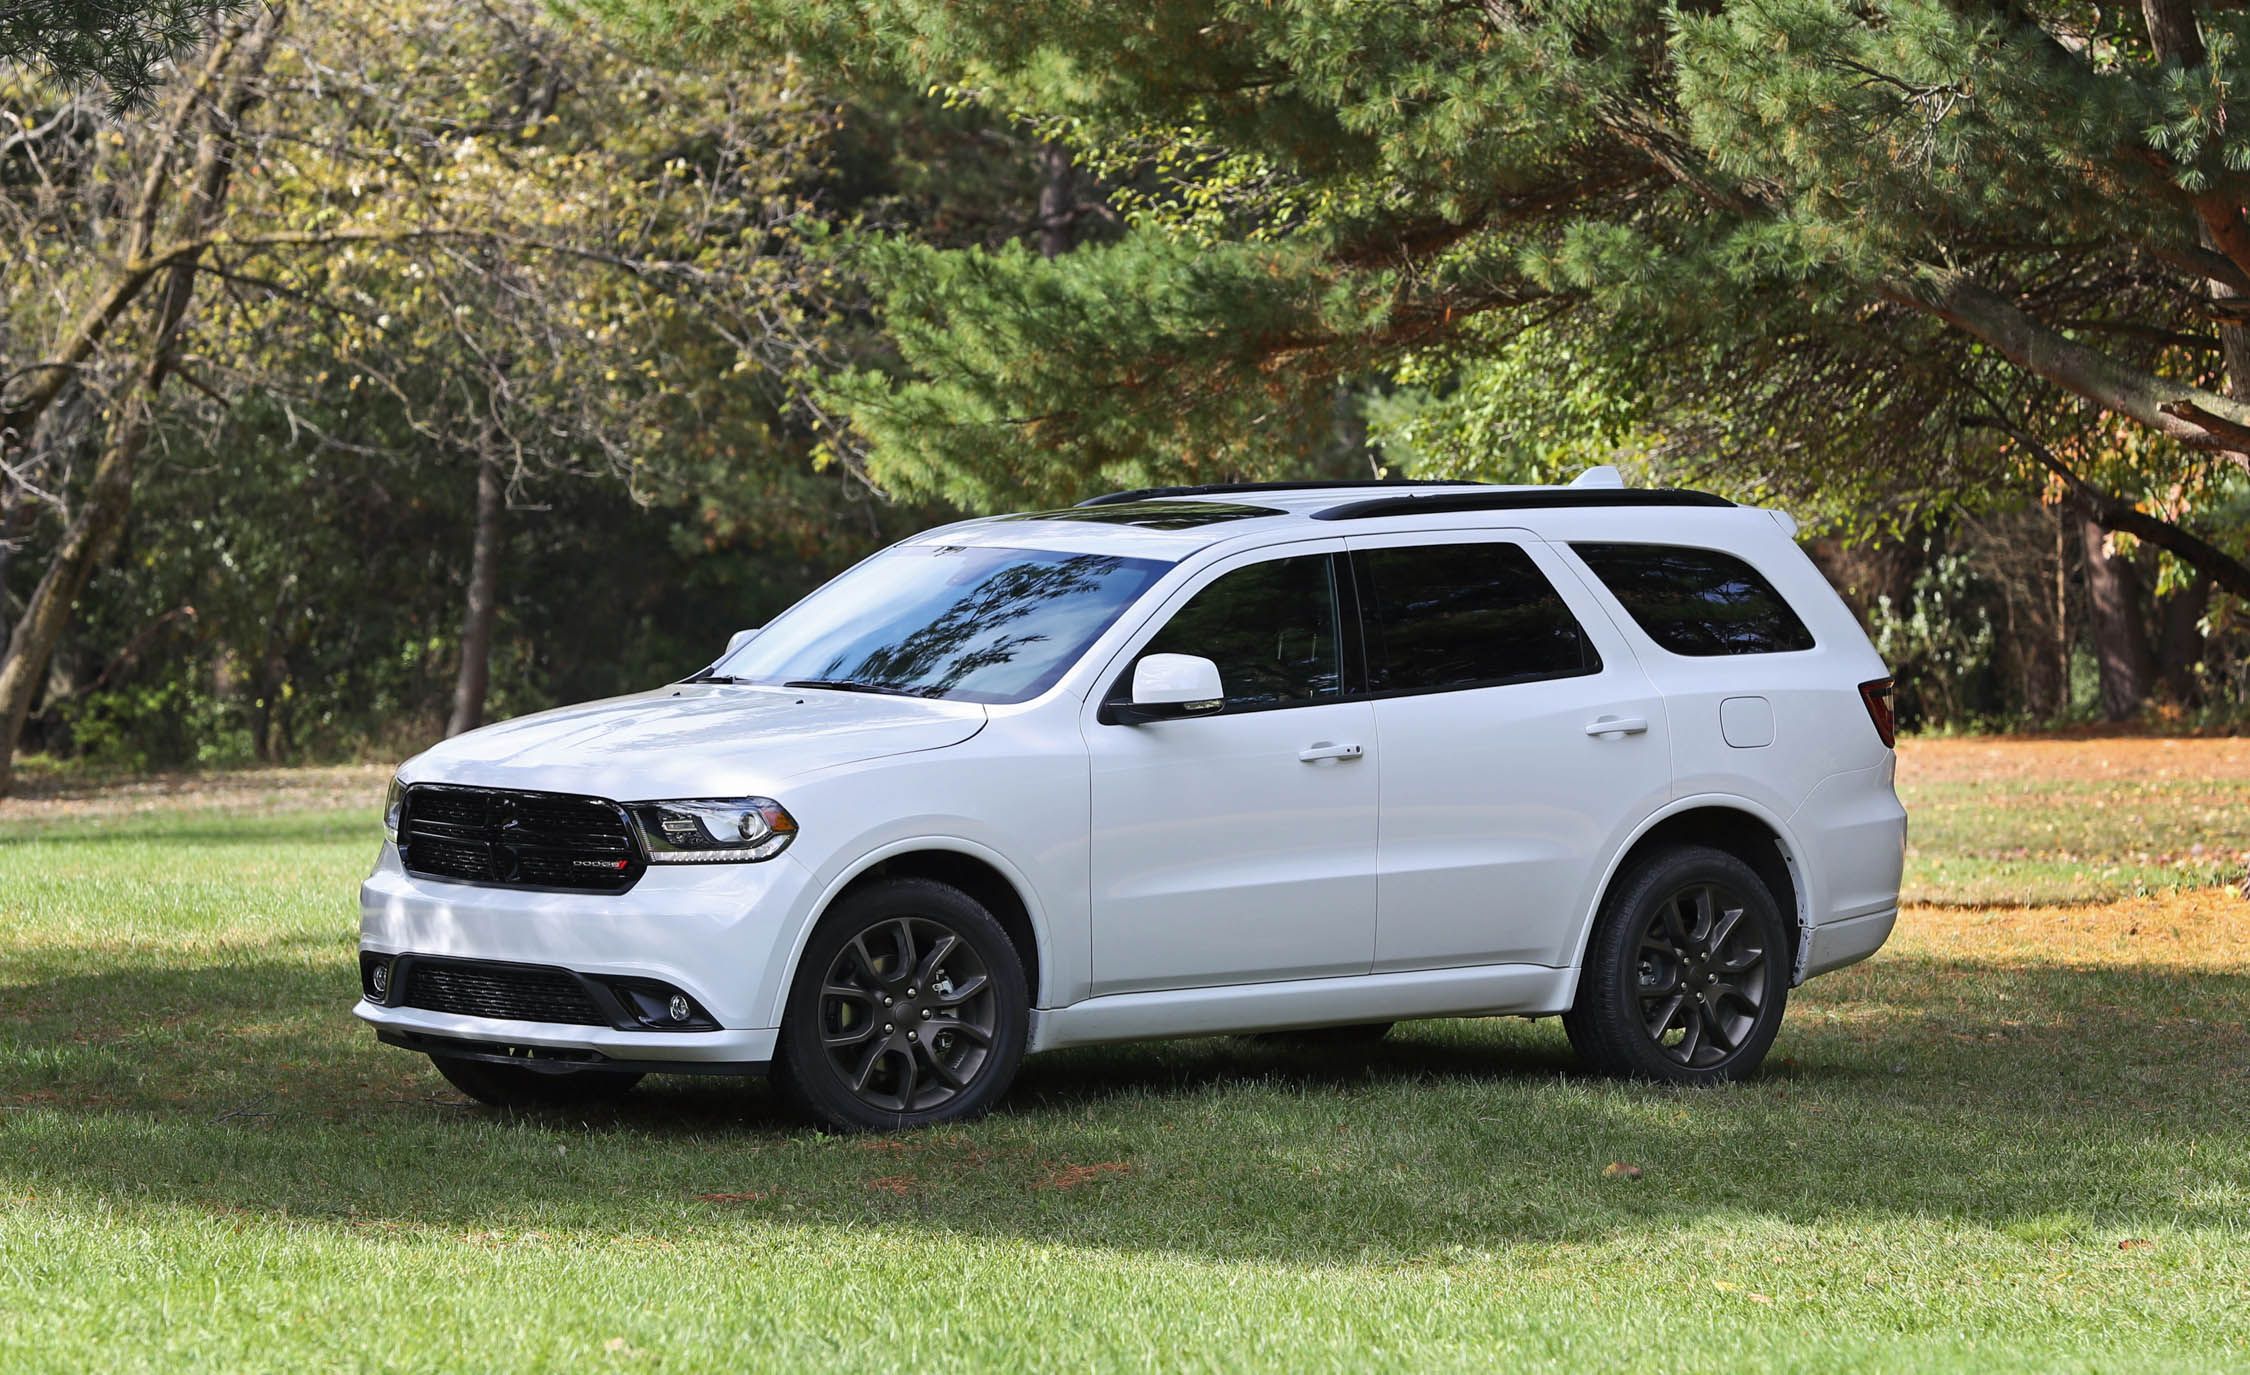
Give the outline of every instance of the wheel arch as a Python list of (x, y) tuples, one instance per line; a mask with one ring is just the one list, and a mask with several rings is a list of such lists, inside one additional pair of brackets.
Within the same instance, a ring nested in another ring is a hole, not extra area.
[(1812, 905), (1800, 857), (1802, 850), (1794, 843), (1785, 822), (1748, 798), (1715, 794), (1678, 799), (1644, 820), (1612, 859), (1583, 918), (1573, 954), (1573, 967), (1582, 967), (1596, 922), (1616, 881), (1641, 857), (1665, 845), (1704, 844), (1737, 856), (1756, 871), (1786, 918), (1793, 984), (1799, 981)]
[(951, 836), (924, 836), (892, 841), (862, 856), (830, 880), (796, 931), (774, 994), (773, 1015), (776, 1026), (809, 940), (836, 903), (859, 886), (891, 878), (919, 877), (949, 884), (969, 894), (991, 911), (1013, 943), (1022, 962), (1033, 1008), (1042, 1005), (1043, 980), (1049, 946), (1044, 915), (1028, 880), (1001, 855), (975, 842)]

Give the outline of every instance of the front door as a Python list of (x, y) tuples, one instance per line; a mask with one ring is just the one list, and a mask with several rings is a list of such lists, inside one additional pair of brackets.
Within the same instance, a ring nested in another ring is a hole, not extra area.
[[(1097, 994), (1366, 973), (1374, 949), (1377, 754), (1371, 705), (1349, 693), (1357, 640), (1347, 641), (1345, 566), (1332, 541), (1220, 563), (1173, 597), (1119, 663), (1110, 691), (1088, 707), (1084, 728), (1092, 763), (1092, 977)], [(1133, 725), (1104, 722), (1100, 704), (1129, 697), (1132, 664), (1147, 653), (1193, 654), (1216, 661), (1226, 697), (1218, 714)]]

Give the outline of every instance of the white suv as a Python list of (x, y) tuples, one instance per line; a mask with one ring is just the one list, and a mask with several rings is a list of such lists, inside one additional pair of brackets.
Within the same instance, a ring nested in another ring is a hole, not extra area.
[(819, 1122), (846, 1129), (961, 1119), (993, 1104), (1027, 1052), (1107, 1041), (1251, 1031), (1373, 1039), (1399, 1018), (1560, 1014), (1579, 1054), (1597, 1070), (1689, 1084), (1749, 1074), (1769, 1051), (1792, 985), (1874, 953), (1895, 923), (1906, 819), (1895, 795), (1888, 677), (1852, 615), (1794, 543), (1789, 517), (1695, 492), (1625, 488), (1600, 468), (1563, 489), (1403, 483), (1259, 484), (1117, 493), (1071, 509), (968, 521), (924, 533), (861, 562), (690, 679), (649, 692), (527, 716), (442, 743), (403, 766), (385, 811), (389, 840), (362, 891), (360, 1016), (481, 1101), (514, 1106), (569, 1105), (624, 1092), (644, 1073), (766, 1074)]

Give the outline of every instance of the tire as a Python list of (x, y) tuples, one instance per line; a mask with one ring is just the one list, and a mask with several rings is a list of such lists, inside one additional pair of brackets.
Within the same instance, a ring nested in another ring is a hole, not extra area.
[(571, 1109), (607, 1105), (624, 1097), (644, 1077), (640, 1073), (600, 1070), (548, 1072), (484, 1061), (434, 1054), (429, 1057), (440, 1074), (459, 1091), (486, 1105), (517, 1110)]
[(1254, 1033), (1253, 1038), (1262, 1041), (1290, 1043), (1309, 1047), (1342, 1048), (1371, 1046), (1383, 1040), (1395, 1026), (1394, 1022), (1377, 1022)]
[(886, 879), (846, 894), (816, 928), (801, 958), (784, 1011), (772, 1074), (782, 1096), (818, 1125), (837, 1131), (893, 1130), (968, 1119), (984, 1114), (1006, 1092), (1023, 1057), (1029, 1019), (1029, 999), (1022, 964), (1012, 941), (987, 908), (959, 889), (929, 879)]
[(1790, 978), (1788, 933), (1771, 893), (1753, 869), (1731, 854), (1704, 845), (1667, 848), (1630, 868), (1613, 885), (1587, 949), (1575, 1003), (1562, 1019), (1572, 1046), (1586, 1065), (1602, 1074), (1684, 1085), (1710, 1085), (1744, 1078), (1758, 1070), (1776, 1037), (1785, 1011)]

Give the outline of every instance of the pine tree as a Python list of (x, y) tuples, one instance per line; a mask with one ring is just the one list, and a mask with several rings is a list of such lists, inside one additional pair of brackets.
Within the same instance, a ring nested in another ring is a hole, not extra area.
[(611, 15), (676, 40), (787, 48), (863, 81), (883, 76), (1007, 112), (1069, 147), (1119, 191), (1126, 232), (1050, 261), (1026, 251), (940, 251), (897, 240), (870, 247), (900, 365), (838, 384), (881, 481), (974, 503), (1055, 500), (1141, 477), (1221, 477), (1284, 466), (1328, 412), (1337, 379), (1385, 373), (1407, 360), (1490, 358), (1535, 327), (1624, 359), (1673, 424), (1698, 427), (1771, 479), (1910, 471), (1923, 489), (1981, 480), (1980, 464), (2032, 465), (2094, 502), (2124, 475), (2206, 485), (2250, 474), (2250, 140), (2250, 100), (2236, 76), (2250, 13), (2162, 0), (2136, 11), (2033, 0), (1720, 0), (1684, 7), (1639, 0), (1219, 0), (1117, 4), (934, 0), (604, 0)]

